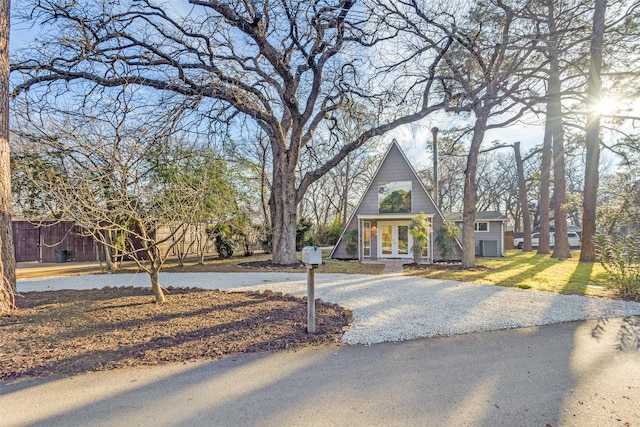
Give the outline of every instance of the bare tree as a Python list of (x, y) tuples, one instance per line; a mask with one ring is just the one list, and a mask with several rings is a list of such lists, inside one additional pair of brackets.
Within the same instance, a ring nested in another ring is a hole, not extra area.
[(562, 103), (562, 70), (560, 64), (561, 58), (560, 31), (557, 24), (557, 16), (554, 0), (546, 0), (546, 21), (548, 32), (543, 40), (545, 41), (545, 53), (549, 59), (547, 86), (548, 102), (546, 119), (549, 120), (549, 131), (551, 135), (553, 157), (552, 162), (553, 166), (554, 190), (553, 197), (554, 207), (555, 246), (552, 257), (562, 259), (571, 257), (567, 231), (567, 221), (565, 208), (566, 198), (565, 165), (564, 155), (565, 149)]
[[(499, 1), (494, 1), (483, 5), (479, 5), (469, 13), (463, 25), (458, 25), (454, 22), (443, 30), (453, 33), (456, 44), (445, 57), (446, 71), (442, 71), (450, 76), (450, 89), (455, 93), (454, 98), (459, 100), (458, 110), (472, 112), (475, 119), (466, 163), (465, 178), (462, 236), (463, 244), (462, 266), (471, 267), (475, 266), (475, 224), (477, 193), (477, 177), (478, 157), (487, 129), (503, 127), (518, 120), (528, 109), (533, 100), (527, 94), (527, 87), (532, 79), (538, 72), (544, 61), (532, 61), (536, 54), (534, 47), (538, 43), (527, 38), (513, 37), (516, 31), (527, 32), (526, 23), (518, 18), (518, 11)], [(491, 124), (491, 118), (499, 120)]]
[[(562, 2), (547, 0), (541, 3), (531, 3), (533, 21), (539, 22), (541, 46), (549, 61), (546, 95), (547, 109), (545, 140), (545, 147), (553, 146), (554, 178), (553, 206), (556, 244), (553, 253), (553, 257), (566, 258), (571, 256), (567, 237), (567, 218), (579, 223), (581, 214), (567, 208), (575, 204), (577, 196), (570, 191), (573, 168), (566, 166), (568, 147), (571, 143), (571, 128), (588, 129), (591, 134), (585, 142), (581, 134), (575, 136), (576, 142), (587, 147), (586, 159), (585, 182), (580, 188), (584, 195), (582, 211), (586, 214), (586, 225), (591, 235), (595, 232), (596, 195), (598, 184), (598, 162), (601, 142), (599, 131), (591, 132), (597, 124), (596, 116), (600, 117), (594, 106), (596, 102), (592, 92), (597, 88), (599, 102), (603, 95), (601, 77), (606, 76), (611, 81), (618, 81), (610, 87), (631, 88), (635, 86), (634, 82), (628, 79), (633, 73), (628, 59), (634, 57), (637, 47), (637, 15), (638, 2), (608, 2), (616, 8), (609, 23), (604, 21), (606, 2), (586, 2), (582, 1)], [(602, 38), (606, 33), (611, 40), (608, 44), (617, 48), (607, 50), (607, 45), (595, 46), (593, 38), (594, 19), (602, 22)], [(547, 209), (542, 208), (541, 235), (540, 253), (549, 253), (546, 238), (548, 231)], [(603, 54), (610, 58), (607, 62), (616, 63), (618, 69), (614, 72), (611, 66), (604, 74), (600, 69), (603, 63)], [(545, 174), (543, 174), (541, 207), (548, 191)], [(580, 255), (592, 259), (593, 249), (592, 245)], [(590, 238), (583, 236), (582, 244), (590, 246)], [(551, 154), (549, 147), (546, 151), (548, 159)], [(618, 115), (618, 119), (631, 118)], [(541, 169), (546, 173), (544, 161)], [(595, 69), (593, 60), (598, 63)]]
[[(439, 159), (438, 164), (439, 173), (438, 178), (438, 203), (442, 211), (447, 212), (460, 212), (462, 209), (462, 202), (464, 175), (464, 161), (466, 154), (462, 145), (454, 138), (441, 132), (438, 142)], [(428, 167), (417, 171), (418, 175), (427, 183), (427, 187), (433, 187), (434, 176), (432, 167)]]
[[(38, 196), (47, 202), (33, 213), (38, 217), (61, 218), (75, 223), (83, 234), (91, 236), (109, 250), (108, 258), (119, 256), (134, 260), (140, 269), (149, 274), (152, 290), (158, 303), (164, 302), (165, 298), (159, 279), (159, 272), (174, 248), (183, 242), (183, 237), (196, 224), (226, 216), (228, 209), (226, 200), (235, 198), (222, 165), (218, 166), (214, 157), (202, 149), (195, 149), (171, 122), (161, 126), (148, 119), (141, 121), (143, 115), (131, 106), (128, 91), (124, 91), (116, 98), (103, 97), (100, 102), (86, 105), (86, 110), (61, 111), (54, 107), (50, 111), (45, 103), (16, 105), (16, 163), (19, 174), (39, 190)], [(38, 110), (38, 114), (21, 116), (22, 112)]]
[[(343, 228), (348, 221), (357, 201), (354, 195), (360, 194), (366, 189), (375, 170), (375, 166), (380, 155), (377, 149), (377, 138), (373, 138), (356, 150), (350, 153), (337, 165), (320, 179), (311, 185), (300, 206), (300, 213), (307, 212), (307, 217), (314, 216), (316, 226), (326, 226), (338, 217)], [(376, 117), (365, 109), (363, 105), (352, 105), (349, 112), (336, 111), (329, 133), (318, 137), (314, 145), (305, 147), (303, 159), (300, 165), (299, 172), (301, 180), (307, 170), (314, 170), (327, 161), (327, 155), (331, 153), (334, 147), (344, 141), (355, 141), (363, 131), (375, 125)]]
[[(377, 33), (369, 31), (368, 14), (364, 7), (354, 10), (355, 0), (316, 0), (308, 2), (289, 0), (275, 2), (251, 0), (242, 2), (190, 0), (191, 12), (179, 10), (181, 3), (159, 5), (149, 0), (104, 3), (96, 0), (81, 3), (33, 2), (23, 4), (25, 20), (35, 18), (38, 24), (55, 26), (60, 36), (42, 40), (43, 49), (23, 53), (12, 68), (25, 78), (13, 90), (16, 95), (30, 88), (47, 87), (51, 90), (77, 89), (79, 81), (91, 82), (89, 92), (98, 87), (143, 86), (154, 90), (168, 100), (170, 94), (212, 120), (229, 122), (238, 116), (249, 117), (269, 138), (273, 168), (269, 201), (273, 240), (273, 262), (285, 264), (295, 263), (296, 208), (310, 185), (368, 140), (396, 127), (422, 118), (443, 107), (441, 100), (435, 103), (428, 96), (437, 80), (433, 74), (405, 83), (406, 94), (395, 99), (384, 91), (376, 97), (379, 80), (360, 75), (369, 68), (369, 59), (361, 53), (364, 39), (370, 45), (376, 44)], [(352, 141), (336, 145), (324, 163), (297, 180), (296, 175), (303, 147), (314, 144), (314, 133), (326, 130), (333, 119), (333, 113), (357, 98), (381, 114), (375, 126), (364, 131)], [(430, 60), (433, 71), (441, 56), (435, 54)]]
[(338, 219), (343, 228), (349, 219), (358, 201), (357, 197), (365, 191), (371, 181), (372, 176), (375, 171), (375, 166), (379, 161), (381, 153), (376, 153), (376, 148), (372, 143), (368, 143), (356, 151), (351, 153), (338, 165), (310, 187), (301, 204), (301, 211), (304, 217), (313, 217), (316, 226), (327, 226)]

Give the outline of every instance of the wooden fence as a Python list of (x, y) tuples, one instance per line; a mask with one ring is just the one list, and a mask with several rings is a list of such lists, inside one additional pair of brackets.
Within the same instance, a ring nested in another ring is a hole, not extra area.
[(13, 220), (12, 225), (16, 262), (52, 262), (75, 261), (88, 261), (105, 260), (104, 252), (92, 237), (81, 236), (79, 229), (70, 222), (46, 222), (34, 223), (27, 221)]
[[(105, 257), (103, 245), (97, 242), (91, 237), (84, 236), (80, 233), (80, 229), (71, 222), (43, 222), (35, 223), (23, 220), (13, 220), (12, 225), (16, 262), (52, 262), (81, 261), (105, 261)], [(209, 256), (215, 253), (215, 248), (212, 241), (206, 238), (205, 228), (192, 225), (187, 228), (182, 240), (178, 244), (169, 240), (159, 246), (161, 251), (170, 251), (169, 256), (194, 256), (202, 251)], [(171, 227), (163, 226), (157, 231), (159, 239), (164, 239), (171, 235)]]

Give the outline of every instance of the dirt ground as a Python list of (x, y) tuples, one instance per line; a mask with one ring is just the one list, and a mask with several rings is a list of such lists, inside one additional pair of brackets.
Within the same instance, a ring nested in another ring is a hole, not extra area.
[(343, 331), (351, 324), (351, 314), (337, 305), (316, 301), (316, 334), (307, 334), (307, 305), (305, 299), (271, 292), (230, 292), (195, 289), (167, 289), (167, 304), (155, 304), (149, 289), (128, 287), (83, 291), (71, 290), (24, 293), (15, 300), (20, 309), (0, 317), (0, 380), (58, 375), (72, 375), (88, 371), (105, 370), (138, 365), (153, 365), (170, 362), (183, 362), (201, 359), (217, 359), (241, 353), (294, 349), (302, 346), (321, 345), (338, 345)]

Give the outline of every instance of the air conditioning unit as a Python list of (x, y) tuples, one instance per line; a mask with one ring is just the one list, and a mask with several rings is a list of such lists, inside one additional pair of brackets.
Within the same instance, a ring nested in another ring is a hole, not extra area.
[(480, 256), (485, 257), (496, 257), (500, 256), (498, 249), (498, 240), (482, 240), (479, 242), (480, 250)]

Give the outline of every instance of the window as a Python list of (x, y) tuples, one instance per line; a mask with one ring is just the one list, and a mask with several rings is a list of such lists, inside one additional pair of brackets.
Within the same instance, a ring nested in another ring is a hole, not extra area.
[(366, 257), (370, 257), (371, 255), (371, 222), (367, 221), (363, 223), (363, 256)]
[(475, 231), (478, 232), (488, 232), (489, 230), (489, 223), (487, 222), (476, 222), (475, 225)]
[(378, 192), (379, 210), (379, 214), (392, 213), (411, 213), (411, 201), (412, 181), (398, 181), (396, 182), (379, 183), (379, 194)]

